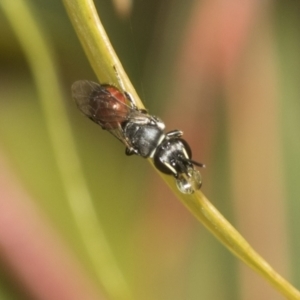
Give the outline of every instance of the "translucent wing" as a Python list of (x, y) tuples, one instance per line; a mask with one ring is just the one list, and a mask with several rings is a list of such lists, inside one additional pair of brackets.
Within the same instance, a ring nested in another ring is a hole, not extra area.
[(91, 81), (81, 80), (75, 82), (72, 86), (72, 96), (81, 112), (104, 129), (108, 131), (121, 141), (128, 147), (130, 147), (127, 140), (124, 136), (122, 127), (122, 123), (128, 120), (130, 113), (136, 110), (128, 104), (128, 100), (124, 94), (115, 87), (110, 85), (101, 85)]

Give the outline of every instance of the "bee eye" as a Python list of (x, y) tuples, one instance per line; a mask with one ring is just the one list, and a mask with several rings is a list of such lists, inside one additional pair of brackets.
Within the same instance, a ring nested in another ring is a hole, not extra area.
[(165, 174), (177, 176), (177, 172), (175, 168), (174, 167), (175, 164), (171, 162), (168, 163), (167, 160), (164, 159), (165, 154), (164, 153), (164, 149), (158, 148), (155, 153), (154, 158), (154, 164), (157, 169), (161, 172)]
[(189, 145), (186, 141), (182, 139), (178, 139), (178, 141), (182, 143), (185, 150), (188, 156), (188, 158), (192, 158), (192, 153), (191, 149)]
[[(194, 167), (194, 165), (202, 167), (203, 165), (191, 160), (192, 154), (191, 148), (185, 140), (181, 138), (183, 131), (174, 130), (164, 134), (165, 124), (158, 117), (150, 115), (145, 109), (138, 109), (131, 95), (125, 91), (121, 91), (112, 85), (104, 84), (100, 84), (85, 80), (75, 82), (72, 86), (72, 95), (77, 105), (81, 112), (94, 122), (109, 132), (125, 145), (127, 155), (137, 155), (146, 158), (152, 157), (155, 167), (162, 173), (175, 177), (178, 189), (183, 193), (190, 193), (201, 187), (201, 178), (200, 174)], [(125, 87), (121, 83), (122, 89)]]

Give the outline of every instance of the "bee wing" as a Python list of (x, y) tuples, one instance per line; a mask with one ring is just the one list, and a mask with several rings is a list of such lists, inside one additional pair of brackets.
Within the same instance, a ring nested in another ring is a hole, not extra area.
[[(126, 103), (127, 99), (116, 87), (108, 85), (103, 85), (87, 80), (78, 80), (72, 86), (72, 96), (81, 112), (104, 129), (108, 131), (128, 147), (130, 147), (124, 135), (121, 123), (127, 120), (130, 112), (134, 109)], [(111, 100), (118, 104), (119, 109), (114, 109), (110, 104)], [(124, 98), (120, 100), (115, 94), (122, 95)], [(105, 111), (105, 113), (101, 113), (101, 111)]]
[(81, 80), (74, 82), (71, 88), (73, 98), (76, 103), (77, 107), (87, 116), (91, 118), (92, 114), (90, 107), (90, 97), (92, 94), (94, 90), (102, 89), (101, 88), (101, 86), (91, 81)]

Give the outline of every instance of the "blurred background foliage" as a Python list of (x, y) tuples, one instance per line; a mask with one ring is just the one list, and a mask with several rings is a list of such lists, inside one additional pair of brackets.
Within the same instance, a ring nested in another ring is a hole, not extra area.
[[(226, 1), (156, 1), (120, 1), (128, 9), (118, 10), (110, 0), (96, 0), (95, 5), (112, 44), (140, 96), (151, 113), (159, 116), (167, 123), (167, 129), (182, 129), (193, 150), (194, 159), (206, 163), (207, 168), (203, 171), (203, 191), (214, 204), (272, 266), (296, 286), (300, 287), (300, 224), (299, 219), (300, 129), (300, 37), (299, 3), (295, 1)], [(136, 299), (283, 299), (264, 280), (240, 263), (193, 218), (168, 190), (146, 161), (137, 157), (125, 157), (123, 145), (81, 115), (71, 100), (70, 85), (78, 79), (96, 80), (67, 16), (61, 1), (28, 0), (54, 51), (59, 77), (64, 90), (66, 105), (84, 170), (97, 212), (115, 257)], [(79, 262), (86, 277), (94, 284), (99, 286), (68, 207), (31, 72), (19, 43), (4, 13), (0, 11), (0, 142), (1, 159), (8, 162), (19, 182), (41, 210), (46, 222), (50, 222)], [(44, 295), (36, 295), (31, 285), (18, 274), (18, 270), (3, 249), (6, 241), (0, 234), (0, 299), (23, 299), (27, 298), (52, 299)]]

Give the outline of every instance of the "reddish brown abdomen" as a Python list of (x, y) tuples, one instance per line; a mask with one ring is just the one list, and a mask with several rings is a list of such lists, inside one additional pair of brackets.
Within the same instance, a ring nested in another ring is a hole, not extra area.
[(101, 121), (101, 125), (106, 129), (115, 129), (119, 127), (122, 122), (126, 120), (129, 113), (130, 108), (126, 104), (127, 100), (123, 93), (122, 94), (119, 90), (112, 86), (106, 86), (104, 91), (93, 97), (94, 98), (94, 102), (92, 106), (94, 113), (95, 118)]

